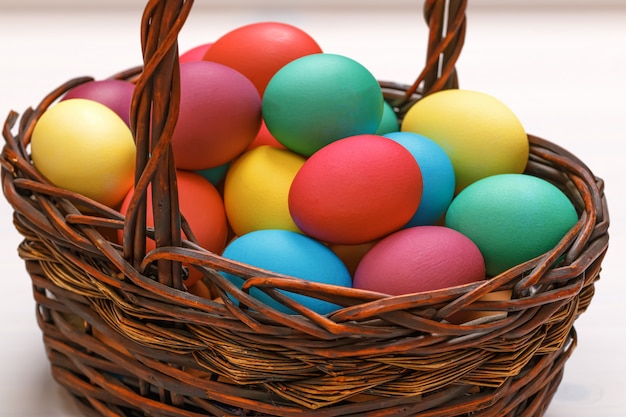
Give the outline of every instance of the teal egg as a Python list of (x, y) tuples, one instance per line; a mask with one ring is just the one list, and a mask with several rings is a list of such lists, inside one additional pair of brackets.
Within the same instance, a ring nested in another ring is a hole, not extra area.
[(397, 116), (391, 105), (386, 101), (384, 101), (383, 106), (383, 111), (379, 125), (376, 134), (380, 135), (384, 135), (388, 133), (397, 132), (400, 130), (400, 124), (398, 120)]
[(422, 135), (411, 132), (392, 132), (384, 135), (386, 137), (402, 145), (413, 155), (420, 168), (423, 182), (422, 197), (417, 210), (405, 227), (437, 224), (442, 218), (453, 198), (455, 189), (455, 173), (451, 160), (441, 146), (432, 140)]
[(262, 101), (262, 112), (268, 130), (283, 146), (301, 155), (309, 156), (322, 147), (341, 138), (362, 134), (374, 134), (379, 127), (383, 111), (383, 96), (381, 88), (375, 77), (361, 64), (347, 57), (335, 54), (320, 53), (302, 57), (291, 62), (283, 67), (272, 77), (265, 90)]
[[(255, 231), (239, 236), (229, 243), (223, 253), (223, 257), (275, 272), (310, 281), (347, 287), (352, 287), (352, 278), (347, 268), (340, 258), (325, 245), (307, 236), (292, 231), (275, 229), (264, 229)], [(298, 294), (281, 291), (301, 304), (322, 315), (338, 310), (339, 306), (329, 302)], [(288, 314), (295, 314), (292, 310), (277, 301), (259, 289), (252, 288), (249, 294), (272, 308)], [(243, 284), (243, 279), (232, 274), (222, 273), (227, 278), (240, 288)]]
[(558, 188), (546, 180), (526, 174), (500, 174), (481, 179), (467, 187), (454, 198), (446, 214), (445, 224), (469, 237), (479, 248), (485, 260), (487, 275), (495, 276), (514, 266), (541, 255), (554, 247), (578, 220), (576, 209), (566, 195)]
[(197, 173), (198, 173), (208, 180), (216, 187), (225, 177), (229, 167), (230, 167), (230, 162), (228, 162), (219, 166), (202, 170), (198, 170)]

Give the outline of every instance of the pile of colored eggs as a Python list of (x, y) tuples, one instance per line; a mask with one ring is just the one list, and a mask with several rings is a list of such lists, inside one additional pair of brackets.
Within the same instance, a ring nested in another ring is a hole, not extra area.
[[(436, 290), (483, 280), (548, 251), (578, 222), (577, 212), (565, 193), (549, 182), (523, 173), (530, 155), (525, 129), (510, 109), (491, 95), (468, 90), (447, 90), (431, 94), (412, 105), (400, 124), (373, 74), (356, 61), (341, 55), (325, 53), (308, 34), (288, 24), (265, 22), (239, 27), (215, 41), (192, 49), (180, 56), (181, 97), (179, 118), (171, 141), (177, 168), (181, 211), (201, 246), (224, 257), (297, 278), (395, 295)], [(31, 149), (33, 164), (51, 183), (125, 212), (133, 192), (134, 145), (128, 118), (134, 85), (126, 80), (91, 81), (76, 88), (42, 114), (32, 134)], [(325, 315), (340, 307), (311, 297), (287, 294), (303, 306)], [(256, 288), (251, 295), (281, 312), (294, 312)], [(201, 274), (191, 267), (187, 287), (202, 285)], [(225, 274), (234, 283), (241, 286), (243, 279)]]

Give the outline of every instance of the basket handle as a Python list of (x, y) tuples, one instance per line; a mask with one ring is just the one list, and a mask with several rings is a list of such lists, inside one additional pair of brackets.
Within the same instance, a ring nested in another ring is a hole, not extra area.
[(429, 35), (426, 64), (419, 76), (408, 90), (406, 98), (420, 90), (422, 96), (441, 90), (447, 89), (458, 88), (458, 79), (455, 66), (465, 41), (467, 0), (426, 0), (424, 6), (424, 17), (429, 28)]
[[(134, 193), (127, 212), (124, 224), (124, 256), (138, 271), (146, 255), (146, 195), (151, 192), (154, 221), (154, 237), (157, 247), (182, 247), (180, 211), (171, 139), (178, 116), (180, 96), (179, 53), (177, 37), (193, 5), (193, 0), (149, 0), (144, 10), (141, 28), (141, 37), (144, 66), (142, 72), (138, 78), (132, 102), (130, 120), (137, 147), (136, 168)], [(466, 24), (465, 12), (467, 0), (425, 0), (423, 13), (430, 30), (425, 67), (412, 86), (406, 91), (405, 102), (417, 93), (422, 96), (439, 90), (458, 87), (455, 65), (463, 44)], [(154, 274), (160, 283), (172, 288), (183, 289), (183, 282), (181, 262), (160, 259)]]

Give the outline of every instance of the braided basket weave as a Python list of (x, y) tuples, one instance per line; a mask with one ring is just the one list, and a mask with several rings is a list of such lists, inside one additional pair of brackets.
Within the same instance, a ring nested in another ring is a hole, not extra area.
[[(55, 380), (69, 391), (85, 416), (129, 417), (260, 416), (440, 416), (542, 416), (559, 384), (566, 362), (577, 342), (573, 324), (590, 304), (608, 245), (609, 220), (602, 184), (578, 158), (553, 143), (528, 134), (531, 156), (525, 172), (551, 181), (567, 194), (578, 211), (579, 221), (554, 249), (484, 282), (431, 292), (392, 297), (367, 291), (313, 283), (276, 274), (224, 259), (181, 237), (181, 223), (186, 236), (193, 236), (178, 208), (170, 141), (179, 99), (177, 36), (191, 8), (191, 0), (150, 0), (142, 21), (143, 66), (113, 76), (137, 83), (131, 118), (138, 151), (135, 196), (127, 217), (78, 194), (52, 186), (33, 168), (27, 146), (38, 117), (68, 90), (92, 78), (76, 78), (52, 92), (35, 108), (9, 115), (3, 133), (6, 142), (1, 158), (3, 193), (14, 209), (14, 225), (24, 237), (18, 251), (32, 280), (38, 320)], [(454, 66), (464, 41), (466, 1), (425, 1), (424, 13), (430, 30), (426, 67), (412, 86), (381, 82), (386, 99), (394, 106), (400, 119), (413, 102), (432, 92), (458, 86)], [(200, 298), (185, 291), (183, 262), (201, 270), (223, 302)], [(280, 289), (319, 298), (344, 307), (323, 317), (278, 294)], [(262, 289), (301, 314), (281, 314), (248, 295), (253, 286)], [(165, 209), (155, 214), (155, 229), (145, 227), (145, 193), (149, 183)], [(452, 324), (445, 319), (462, 310), (489, 310), (497, 314), (465, 324)], [(481, 301), (482, 296), (504, 290), (513, 291), (511, 300)], [(241, 291), (217, 272), (226, 271), (247, 280)], [(155, 251), (145, 254), (146, 235), (159, 242)], [(123, 246), (106, 237), (124, 229)]]

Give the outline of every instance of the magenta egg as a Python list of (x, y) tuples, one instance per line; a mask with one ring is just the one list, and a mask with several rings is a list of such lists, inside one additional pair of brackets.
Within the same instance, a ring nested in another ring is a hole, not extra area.
[(181, 53), (179, 59), (179, 63), (198, 61), (202, 60), (204, 56), (208, 50), (212, 45), (212, 43), (204, 43), (206, 44), (201, 44), (194, 47)]
[(391, 234), (374, 245), (360, 261), (355, 272), (353, 287), (393, 295), (398, 295), (436, 290), (475, 282), (485, 279), (485, 262), (478, 248), (469, 238), (453, 229), (442, 226), (415, 226)]
[(252, 82), (235, 70), (224, 65), (206, 61), (194, 61), (180, 64), (180, 75), (181, 87), (179, 116), (172, 138), (172, 144), (177, 168), (188, 170), (202, 170), (216, 167), (228, 163), (244, 151), (254, 140), (261, 126), (261, 98)]
[(130, 108), (135, 86), (132, 82), (118, 79), (104, 79), (91, 81), (78, 85), (67, 92), (63, 98), (63, 100), (76, 98), (89, 99), (100, 103), (108, 107), (124, 120), (125, 123), (130, 126)]

